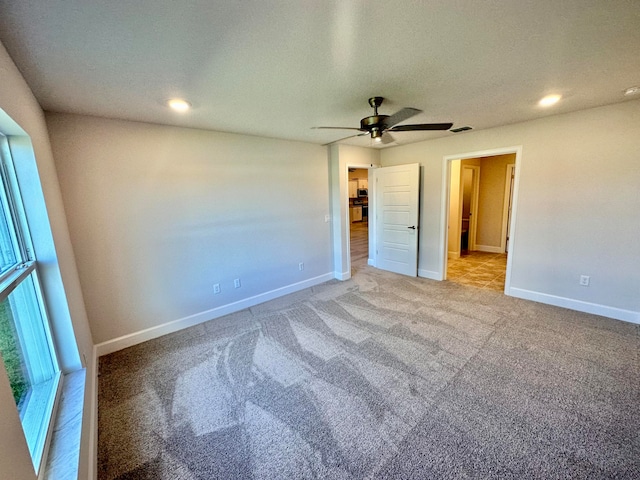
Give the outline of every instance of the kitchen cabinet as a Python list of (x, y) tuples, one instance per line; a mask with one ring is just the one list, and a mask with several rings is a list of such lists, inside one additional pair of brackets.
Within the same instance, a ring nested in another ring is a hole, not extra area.
[(349, 198), (357, 198), (358, 182), (357, 178), (352, 180), (349, 180)]
[(362, 216), (362, 205), (358, 205), (350, 208), (350, 220), (351, 222), (355, 222), (362, 221), (363, 217)]
[(364, 178), (365, 179), (357, 179), (357, 188), (360, 189), (368, 189), (368, 179)]

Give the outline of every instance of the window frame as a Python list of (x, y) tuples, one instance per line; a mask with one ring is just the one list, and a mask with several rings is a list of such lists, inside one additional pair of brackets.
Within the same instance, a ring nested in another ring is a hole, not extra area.
[[(29, 289), (29, 295), (32, 295), (30, 307), (34, 308), (38, 319), (30, 318), (15, 322), (17, 337), (24, 356), (31, 385), (29, 395), (17, 407), (35, 472), (38, 476), (42, 473), (46, 456), (47, 445), (50, 440), (53, 428), (53, 421), (62, 385), (62, 372), (54, 341), (49, 317), (38, 274), (38, 264), (35, 255), (20, 190), (13, 157), (9, 143), (10, 138), (0, 133), (0, 205), (10, 225), (9, 232), (17, 262), (0, 275), (0, 303), (5, 301), (22, 286)], [(42, 341), (36, 346), (24, 338), (34, 338), (28, 334), (38, 329)], [(24, 300), (19, 297), (14, 302)]]

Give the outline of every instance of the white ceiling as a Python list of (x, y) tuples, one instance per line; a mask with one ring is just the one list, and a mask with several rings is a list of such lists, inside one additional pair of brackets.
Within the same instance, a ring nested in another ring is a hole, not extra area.
[[(640, 83), (640, 0), (483, 0), (416, 1), (326, 0), (137, 0), (0, 0), (0, 38), (45, 110), (79, 113), (326, 144), (355, 132), (311, 129), (315, 126), (358, 126), (360, 118), (373, 114), (366, 100), (375, 95), (387, 98), (379, 113), (390, 114), (409, 105), (425, 112), (403, 123), (446, 122), (482, 129), (627, 100), (622, 91)], [(449, 132), (405, 132), (393, 134), (401, 144), (455, 134)], [(183, 97), (195, 106), (188, 114), (176, 114), (164, 105), (171, 97)], [(548, 110), (537, 107), (537, 101), (549, 92), (563, 94), (563, 101)], [(368, 147), (371, 140), (363, 136), (347, 142)]]

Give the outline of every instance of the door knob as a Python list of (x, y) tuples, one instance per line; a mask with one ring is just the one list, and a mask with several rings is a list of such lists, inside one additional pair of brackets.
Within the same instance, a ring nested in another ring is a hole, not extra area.
[(417, 228), (414, 226), (411, 226), (407, 227), (407, 228), (415, 230)]

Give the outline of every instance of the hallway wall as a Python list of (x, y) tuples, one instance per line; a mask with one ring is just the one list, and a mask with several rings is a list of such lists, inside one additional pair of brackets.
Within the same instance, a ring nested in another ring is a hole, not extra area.
[(515, 154), (481, 157), (480, 162), (480, 175), (477, 236), (476, 240), (477, 250), (484, 251), (490, 251), (494, 253), (502, 253), (501, 247), (502, 237), (503, 212), (505, 193), (505, 184), (507, 165), (515, 163)]

